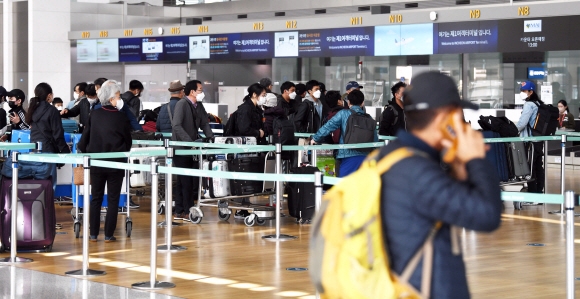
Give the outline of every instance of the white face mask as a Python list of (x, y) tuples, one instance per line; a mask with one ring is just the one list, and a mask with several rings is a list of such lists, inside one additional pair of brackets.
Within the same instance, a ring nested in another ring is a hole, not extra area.
[(266, 103), (266, 97), (264, 96), (260, 96), (258, 100), (257, 105), (262, 106)]
[(73, 97), (76, 101), (79, 97), (79, 94), (75, 92), (73, 95)]
[(314, 92), (313, 95), (316, 99), (319, 99), (321, 95), (321, 91), (319, 90), (318, 90)]
[(89, 100), (90, 105), (94, 105), (96, 103), (96, 99), (93, 99), (87, 98), (88, 102)]
[(528, 98), (528, 95), (524, 92), (522, 91), (520, 94), (521, 99), (524, 100)]
[(295, 99), (297, 94), (295, 93), (297, 92), (293, 92), (289, 94), (289, 98), (293, 100)]
[(62, 111), (63, 109), (63, 107), (62, 106), (58, 106), (56, 107), (58, 111)]
[(205, 97), (205, 95), (203, 92), (201, 93), (196, 96), (196, 100), (199, 102), (202, 102)]
[(120, 111), (123, 107), (124, 105), (124, 101), (122, 99), (118, 99), (117, 102), (116, 108)]

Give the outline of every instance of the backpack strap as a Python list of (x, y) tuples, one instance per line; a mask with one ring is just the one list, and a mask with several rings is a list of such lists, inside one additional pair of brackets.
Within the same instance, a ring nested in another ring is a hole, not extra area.
[(170, 107), (170, 103), (167, 103), (166, 106), (170, 121), (170, 122), (173, 127), (173, 120), (172, 113)]
[(398, 122), (399, 113), (398, 112), (392, 105), (388, 105), (388, 109), (389, 107), (392, 112), (393, 112), (394, 116), (395, 116), (393, 121), (392, 121), (391, 125), (395, 126)]

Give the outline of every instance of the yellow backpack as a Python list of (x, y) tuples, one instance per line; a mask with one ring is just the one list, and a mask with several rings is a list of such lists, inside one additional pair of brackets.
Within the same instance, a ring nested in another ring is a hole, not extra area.
[[(423, 246), (413, 257), (400, 277), (391, 271), (384, 239), (382, 234), (380, 206), (381, 192), (381, 175), (401, 160), (413, 156), (415, 152), (407, 148), (399, 148), (377, 162), (378, 150), (372, 152), (358, 170), (344, 179), (325, 194), (319, 211), (313, 221), (310, 244), (310, 272), (311, 278), (321, 298), (363, 299), (390, 298), (429, 298), (432, 260), (432, 241), (441, 223), (435, 225)], [(421, 294), (407, 283), (422, 256), (424, 258)]]

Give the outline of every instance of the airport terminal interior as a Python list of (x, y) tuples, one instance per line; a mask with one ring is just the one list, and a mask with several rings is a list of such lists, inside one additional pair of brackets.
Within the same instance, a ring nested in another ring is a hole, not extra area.
[[(323, 83), (326, 91), (337, 91), (341, 96), (357, 89), (364, 95), (363, 109), (379, 127), (386, 106), (397, 102), (391, 88), (401, 81), (414, 89), (413, 80), (430, 71), (452, 78), (460, 99), (480, 109), (463, 111), (464, 120), (475, 130), (483, 130), (479, 116), (492, 116), (517, 125), (527, 100), (522, 91), (533, 90), (546, 105), (557, 107), (564, 102), (570, 123), (536, 140), (527, 135), (499, 142), (486, 135), (485, 141), (509, 154), (525, 141), (527, 150), (541, 148), (542, 154), (519, 153), (528, 172), (511, 176), (500, 183), (504, 208), (499, 229), (486, 233), (460, 228), (459, 237), (471, 298), (574, 298), (580, 275), (575, 269), (576, 245), (573, 210), (564, 209), (565, 190), (580, 194), (580, 40), (576, 32), (580, 25), (580, 1), (574, 0), (291, 0), (1, 0), (1, 4), (0, 97), (21, 99), (21, 106), (28, 110), (41, 82), (50, 83), (53, 106), (57, 97), (69, 113), (79, 96), (79, 84), (92, 86), (93, 90), (106, 87), (105, 79), (114, 80), (123, 96), (140, 82), (135, 94), (141, 103), (133, 118), (144, 128), (151, 120), (145, 110), (161, 116), (166, 103), (181, 90), (189, 91), (187, 83), (198, 79), (205, 98), (194, 101), (203, 103), (216, 139), (224, 135), (234, 112), (243, 105), (249, 87), (258, 82), (277, 94), (284, 94), (283, 83), (306, 84), (313, 80)], [(76, 147), (81, 141), (79, 118), (62, 118), (66, 141), (73, 150), (73, 156), (51, 155), (34, 160), (34, 126), (21, 129), (11, 114), (0, 122), (8, 125), (0, 131), (0, 159), (11, 175), (13, 154), (51, 165), (57, 164), (58, 181), (53, 189), (54, 209), (44, 209), (55, 215), (54, 241), (40, 250), (19, 243), (40, 233), (28, 225), (25, 206), (19, 202), (15, 219), (10, 219), (13, 195), (24, 196), (31, 183), (13, 185), (3, 180), (0, 203), (0, 298), (321, 298), (312, 280), (311, 240), (318, 228), (313, 220), (294, 216), (292, 184), (314, 190), (310, 195), (318, 210), (320, 195), (339, 182), (333, 149), (308, 148), (308, 139), (296, 153), (323, 173), (325, 185), (317, 184), (318, 174), (291, 172), (291, 161), (282, 153), (278, 164), (275, 146), (252, 143), (212, 145), (205, 138), (202, 143), (179, 144), (176, 134), (156, 131), (151, 140), (135, 140), (124, 162), (96, 162), (100, 166), (125, 170), (118, 207), (101, 207), (101, 232), (96, 243), (89, 234), (84, 199), (89, 183), (74, 184), (85, 162)], [(200, 201), (174, 220), (167, 204), (185, 184), (177, 176), (202, 177)], [(119, 209), (113, 243), (104, 233), (107, 209)], [(545, 174), (543, 194), (526, 192), (537, 176), (535, 164), (541, 164)], [(248, 174), (251, 165), (232, 170), (231, 162), (245, 159), (259, 162), (264, 173)], [(199, 169), (182, 169), (172, 155), (203, 160)], [(214, 194), (215, 183), (228, 181), (228, 191), (221, 196)], [(394, 139), (380, 135), (373, 147), (381, 147)], [(231, 170), (217, 175), (224, 160)], [(17, 234), (17, 253), (8, 243)], [(12, 103), (2, 102), (0, 108), (12, 112)], [(234, 193), (234, 185), (255, 191)], [(194, 125), (201, 138), (208, 133)], [(299, 138), (305, 140), (317, 132), (308, 132)], [(163, 245), (172, 245), (172, 250), (157, 249)], [(268, 182), (268, 173), (280, 182)], [(41, 229), (54, 231), (51, 223)], [(160, 167), (151, 167), (152, 158)], [(14, 115), (23, 122), (25, 115)], [(358, 198), (361, 205), (368, 199)]]

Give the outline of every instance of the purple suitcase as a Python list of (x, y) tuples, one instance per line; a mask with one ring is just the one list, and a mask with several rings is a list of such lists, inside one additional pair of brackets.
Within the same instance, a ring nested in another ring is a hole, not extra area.
[[(33, 251), (42, 250), (50, 253), (55, 238), (56, 230), (55, 228), (56, 222), (53, 191), (51, 180), (36, 180), (18, 179), (18, 190), (17, 247), (17, 251)], [(12, 180), (8, 178), (2, 178), (0, 205), (0, 228), (2, 247), (6, 251), (10, 246), (11, 224), (12, 209), (11, 211), (11, 196)]]

